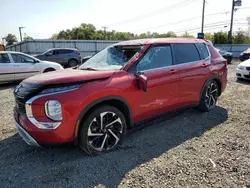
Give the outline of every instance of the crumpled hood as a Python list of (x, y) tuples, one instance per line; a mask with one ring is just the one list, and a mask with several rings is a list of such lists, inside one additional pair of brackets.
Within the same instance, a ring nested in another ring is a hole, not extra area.
[(27, 83), (38, 84), (46, 85), (55, 84), (63, 84), (77, 82), (85, 81), (90, 80), (102, 79), (110, 77), (115, 71), (116, 70), (108, 71), (92, 71), (86, 70), (68, 69), (64, 69), (66, 70), (61, 70), (45, 73), (34, 76), (23, 81)]

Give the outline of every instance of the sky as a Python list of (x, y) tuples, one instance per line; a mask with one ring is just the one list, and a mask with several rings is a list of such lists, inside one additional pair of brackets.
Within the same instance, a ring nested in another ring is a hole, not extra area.
[[(45, 39), (50, 37), (61, 30), (70, 29), (77, 27), (82, 23), (90, 23), (96, 26), (97, 29), (102, 29), (103, 26), (108, 26), (107, 30), (125, 31), (127, 32), (140, 33), (149, 31), (163, 33), (170, 31), (174, 31), (179, 35), (187, 31), (191, 34), (196, 35), (200, 30), (201, 25), (202, 5), (203, 0), (126, 0), (39, 0), (0, 0), (0, 39), (11, 33), (17, 36), (20, 41), (18, 26), (26, 27), (22, 29), (23, 35), (27, 35), (37, 39)], [(206, 0), (205, 9), (205, 27), (204, 32), (228, 31), (230, 23), (232, 0)], [(242, 0), (242, 5), (235, 13), (233, 30), (236, 31), (240, 29), (247, 30), (248, 28), (246, 17), (250, 17), (250, 0)]]

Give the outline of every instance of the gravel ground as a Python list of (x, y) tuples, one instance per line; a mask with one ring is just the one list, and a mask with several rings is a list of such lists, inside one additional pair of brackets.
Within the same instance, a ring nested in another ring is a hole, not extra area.
[(2, 85), (0, 90), (0, 187), (123, 187), (235, 187), (250, 188), (250, 102), (249, 98), (250, 88), (250, 82), (236, 82), (235, 73), (237, 62), (233, 62), (233, 66), (229, 64), (228, 87), (218, 101), (218, 106), (212, 111), (208, 113), (201, 113), (194, 109), (189, 109), (157, 122), (143, 128), (130, 131), (122, 146), (118, 150), (108, 154), (95, 157), (88, 157), (76, 147), (68, 146), (38, 149), (27, 146), (16, 133), (12, 116), (12, 110), (14, 103), (12, 93), (15, 85)]

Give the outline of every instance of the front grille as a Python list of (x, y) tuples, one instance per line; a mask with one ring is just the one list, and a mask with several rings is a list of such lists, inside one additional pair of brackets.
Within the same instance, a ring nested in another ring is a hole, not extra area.
[(15, 88), (14, 93), (15, 97), (15, 101), (16, 105), (15, 106), (15, 110), (19, 113), (23, 115), (26, 114), (25, 105), (26, 101), (37, 94), (38, 91), (39, 93), (39, 88), (40, 90), (42, 86), (37, 84), (25, 83), (22, 82)]
[(15, 106), (16, 111), (20, 113), (21, 115), (25, 115), (26, 113), (25, 106), (25, 102), (23, 100), (19, 100), (21, 99), (16, 97), (15, 100), (16, 103)]
[(246, 70), (250, 71), (250, 67), (246, 67)]

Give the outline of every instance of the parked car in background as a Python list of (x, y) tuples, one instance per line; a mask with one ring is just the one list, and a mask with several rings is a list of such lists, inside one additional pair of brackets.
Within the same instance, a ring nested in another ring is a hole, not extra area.
[(239, 64), (236, 70), (236, 75), (238, 79), (245, 79), (250, 80), (250, 58), (249, 60), (245, 60), (245, 61)]
[(240, 55), (240, 60), (243, 61), (244, 61), (250, 58), (250, 48), (246, 49), (248, 50), (243, 51)]
[(7, 82), (26, 79), (27, 78), (34, 75), (47, 72), (58, 70), (62, 70), (63, 68), (60, 64), (46, 61), (42, 61), (26, 54), (18, 52), (8, 51), (3, 51), (1, 52), (0, 53), (0, 82)]
[(22, 82), (17, 88), (22, 87), (22, 90), (15, 90), (16, 106), (14, 110), (17, 129), (19, 133), (28, 144), (36, 146), (47, 144), (57, 144), (75, 141), (81, 149), (89, 154), (95, 154), (107, 152), (117, 147), (125, 135), (126, 129), (159, 115), (183, 107), (194, 106), (203, 111), (211, 111), (216, 105), (217, 99), (225, 89), (227, 82), (227, 62), (214, 48), (211, 44), (204, 40), (175, 38), (177, 39), (149, 39), (126, 41), (107, 47), (92, 57), (77, 69), (71, 69), (32, 77)]
[(216, 48), (216, 49), (221, 55), (222, 56), (227, 60), (228, 64), (230, 64), (233, 58), (233, 53), (232, 52), (228, 52), (228, 51), (222, 49)]
[(84, 63), (92, 57), (93, 56), (86, 56), (82, 58), (82, 65)]
[(39, 55), (36, 55), (35, 57), (41, 60), (52, 61), (52, 62), (56, 62), (60, 64), (65, 67), (74, 67), (80, 64), (81, 62), (81, 55), (77, 49), (71, 48), (52, 48), (54, 49), (49, 49), (49, 50)]

